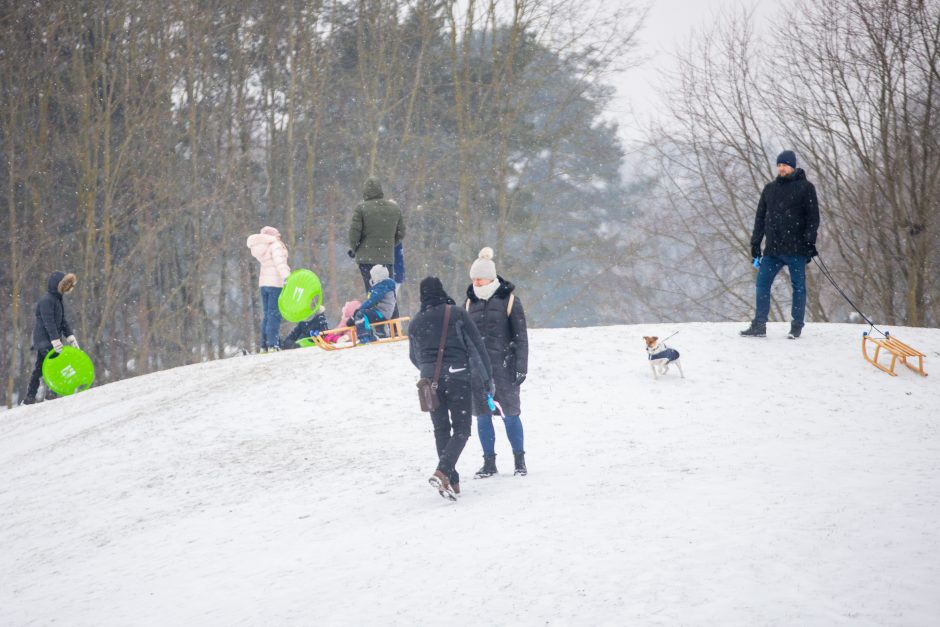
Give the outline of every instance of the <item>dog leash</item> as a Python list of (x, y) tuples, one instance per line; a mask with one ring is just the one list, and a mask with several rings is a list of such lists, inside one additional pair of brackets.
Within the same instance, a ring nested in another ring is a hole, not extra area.
[(495, 401), (491, 395), (487, 395), (487, 403), (491, 412), (498, 412), (499, 417), (506, 417), (499, 403)]

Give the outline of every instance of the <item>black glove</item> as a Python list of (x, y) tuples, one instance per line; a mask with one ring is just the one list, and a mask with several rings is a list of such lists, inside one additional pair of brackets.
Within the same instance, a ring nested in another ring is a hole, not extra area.
[(349, 257), (354, 259), (356, 255), (356, 253), (351, 249), (350, 248), (347, 252), (347, 254)]
[(761, 253), (760, 245), (754, 246), (752, 244), (751, 251), (751, 255), (752, 259), (756, 258), (760, 258), (762, 256)]
[(526, 373), (524, 372), (518, 372), (518, 370), (515, 374), (515, 378), (514, 383), (516, 386), (520, 386), (524, 381), (526, 378)]
[(812, 243), (808, 243), (809, 254), (808, 257), (808, 261), (813, 257), (818, 256), (818, 252), (814, 244)]

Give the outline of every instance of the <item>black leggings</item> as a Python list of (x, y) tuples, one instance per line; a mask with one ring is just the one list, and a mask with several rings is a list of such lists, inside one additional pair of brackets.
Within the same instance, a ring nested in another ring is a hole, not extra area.
[(439, 460), (437, 469), (447, 475), (451, 483), (459, 483), (459, 476), (456, 471), (455, 466), (470, 436), (472, 420), (472, 412), (471, 389), (469, 377), (465, 379), (457, 379), (443, 376), (439, 382), (437, 393), (441, 402), (438, 408), (430, 412), (434, 430), (435, 442)]
[(54, 349), (50, 349), (46, 352), (41, 350), (37, 352), (37, 357), (33, 372), (32, 372), (27, 391), (27, 397), (35, 398), (37, 393), (42, 375), (42, 365), (47, 354)]

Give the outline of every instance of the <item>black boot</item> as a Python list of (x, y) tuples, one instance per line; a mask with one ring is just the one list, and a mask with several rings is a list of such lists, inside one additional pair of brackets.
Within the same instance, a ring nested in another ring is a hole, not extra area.
[(488, 478), (498, 473), (495, 462), (495, 454), (491, 456), (484, 455), (484, 465), (475, 474), (475, 478)]
[(739, 335), (746, 337), (766, 337), (766, 323), (758, 322), (752, 322), (750, 326), (746, 329), (741, 331)]
[(796, 339), (800, 337), (803, 325), (795, 321), (792, 320), (790, 330), (788, 336), (789, 339)]
[(21, 404), (25, 405), (29, 405), (34, 404), (38, 401), (34, 395), (28, 395), (21, 400)]
[(527, 476), (527, 469), (525, 463), (525, 453), (524, 452), (514, 453), (514, 457), (515, 465), (514, 475), (519, 476)]

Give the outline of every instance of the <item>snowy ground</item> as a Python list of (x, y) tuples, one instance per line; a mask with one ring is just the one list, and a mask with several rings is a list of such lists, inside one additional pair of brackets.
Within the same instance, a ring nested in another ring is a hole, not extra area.
[[(115, 383), (72, 397), (0, 414), (0, 625), (825, 625), (940, 625), (940, 330), (896, 329), (897, 336), (928, 353), (926, 380), (907, 370), (894, 379), (870, 366), (860, 356), (861, 326), (811, 324), (800, 341), (788, 341), (784, 325), (772, 325), (767, 339), (736, 338), (740, 324), (689, 324), (532, 331), (531, 371), (522, 394), (530, 476), (513, 478), (508, 444), (498, 429), (498, 478), (470, 480), (482, 458), (475, 434), (461, 461), (463, 496), (455, 505), (442, 500), (425, 482), (435, 463), (429, 418), (419, 412), (405, 343), (332, 353), (309, 349), (195, 365)], [(687, 377), (652, 380), (641, 336), (674, 332)]]

